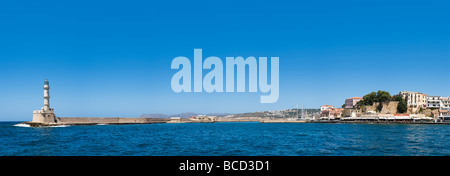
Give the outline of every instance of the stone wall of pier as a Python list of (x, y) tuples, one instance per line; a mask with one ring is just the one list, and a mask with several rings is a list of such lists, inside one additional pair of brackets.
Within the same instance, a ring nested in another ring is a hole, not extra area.
[(135, 118), (115, 117), (57, 117), (56, 119), (57, 123), (68, 124), (84, 124), (82, 123), (89, 124), (124, 124), (143, 123), (164, 123), (168, 121), (169, 121), (169, 119), (155, 118)]

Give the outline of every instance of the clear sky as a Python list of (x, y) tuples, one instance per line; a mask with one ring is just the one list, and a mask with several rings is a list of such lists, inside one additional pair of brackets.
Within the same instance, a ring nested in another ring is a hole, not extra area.
[[(50, 84), (51, 105), (58, 117), (113, 117), (117, 116), (136, 117), (144, 113), (164, 113), (169, 114), (185, 112), (212, 113), (232, 113), (293, 108), (297, 103), (311, 109), (326, 104), (341, 106), (347, 98), (364, 95), (372, 91), (385, 90), (393, 94), (405, 90), (418, 91), (431, 95), (450, 96), (450, 1), (414, 1), (358, 1), (269, 1), (210, 1), (110, 1), (28, 1), (0, 1), (0, 77), (2, 97), (0, 101), (0, 121), (32, 120), (32, 111), (43, 107), (43, 80), (48, 77)], [(171, 88), (171, 77), (177, 72), (169, 68), (174, 57), (183, 56), (193, 59), (193, 48), (203, 48), (203, 57), (216, 56), (224, 60), (227, 56), (280, 57), (280, 95), (277, 103), (261, 104), (259, 100), (261, 93), (174, 93)]]

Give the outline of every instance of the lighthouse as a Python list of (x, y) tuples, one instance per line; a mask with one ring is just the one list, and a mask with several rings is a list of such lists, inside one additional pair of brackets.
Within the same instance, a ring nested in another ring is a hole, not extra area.
[(50, 87), (49, 85), (49, 81), (46, 79), (44, 82), (44, 106), (42, 110), (46, 111), (50, 111), (51, 109), (50, 110), (50, 105), (49, 98), (50, 100), (49, 91)]
[(44, 106), (40, 109), (42, 110), (37, 110), (33, 111), (33, 122), (46, 123), (56, 123), (56, 117), (52, 108), (50, 108), (50, 98), (49, 89), (50, 91), (49, 81), (46, 79), (45, 78), (44, 85)]

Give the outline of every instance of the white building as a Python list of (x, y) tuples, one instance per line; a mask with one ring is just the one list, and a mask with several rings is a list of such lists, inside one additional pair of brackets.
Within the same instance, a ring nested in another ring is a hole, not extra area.
[(182, 118), (180, 117), (171, 117), (169, 122), (181, 122), (182, 120)]
[(441, 97), (441, 105), (440, 103), (441, 109), (446, 110), (450, 110), (450, 97)]
[(399, 93), (406, 101), (409, 108), (417, 109), (423, 107), (427, 107), (427, 95), (419, 92), (403, 91)]
[(335, 108), (335, 106), (329, 105), (325, 105), (321, 106), (321, 112), (326, 111), (324, 110)]
[(450, 120), (450, 112), (449, 114), (450, 108), (450, 97), (431, 96), (427, 97), (427, 108), (439, 109), (439, 115), (438, 113), (439, 118), (446, 121)]
[(430, 96), (428, 97), (427, 98), (427, 108), (435, 108), (446, 109), (450, 109), (450, 97), (431, 96)]
[(437, 96), (428, 96), (427, 99), (427, 108), (440, 108), (441, 106), (442, 99), (441, 98), (443, 97)]

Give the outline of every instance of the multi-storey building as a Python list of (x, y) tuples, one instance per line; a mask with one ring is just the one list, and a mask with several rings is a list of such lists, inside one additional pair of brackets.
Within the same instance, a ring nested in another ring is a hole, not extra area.
[(442, 99), (441, 98), (443, 97), (437, 96), (428, 96), (427, 99), (427, 108), (440, 108), (441, 106)]
[(352, 98), (346, 99), (345, 102), (345, 108), (348, 109), (354, 108), (357, 103), (358, 102), (364, 99), (361, 97), (354, 97)]
[(321, 106), (321, 112), (322, 112), (328, 109), (335, 108), (334, 106), (330, 105), (325, 105)]
[(450, 97), (442, 97), (441, 100), (441, 109), (448, 110), (450, 110)]
[(439, 109), (439, 115), (438, 113), (439, 118), (445, 121), (446, 121), (450, 120), (450, 112), (449, 114), (450, 108), (450, 97), (431, 96), (427, 97), (427, 108), (434, 109)]
[(406, 100), (408, 107), (414, 111), (417, 111), (418, 109), (427, 107), (427, 95), (419, 92), (403, 91), (398, 95), (400, 95)]

